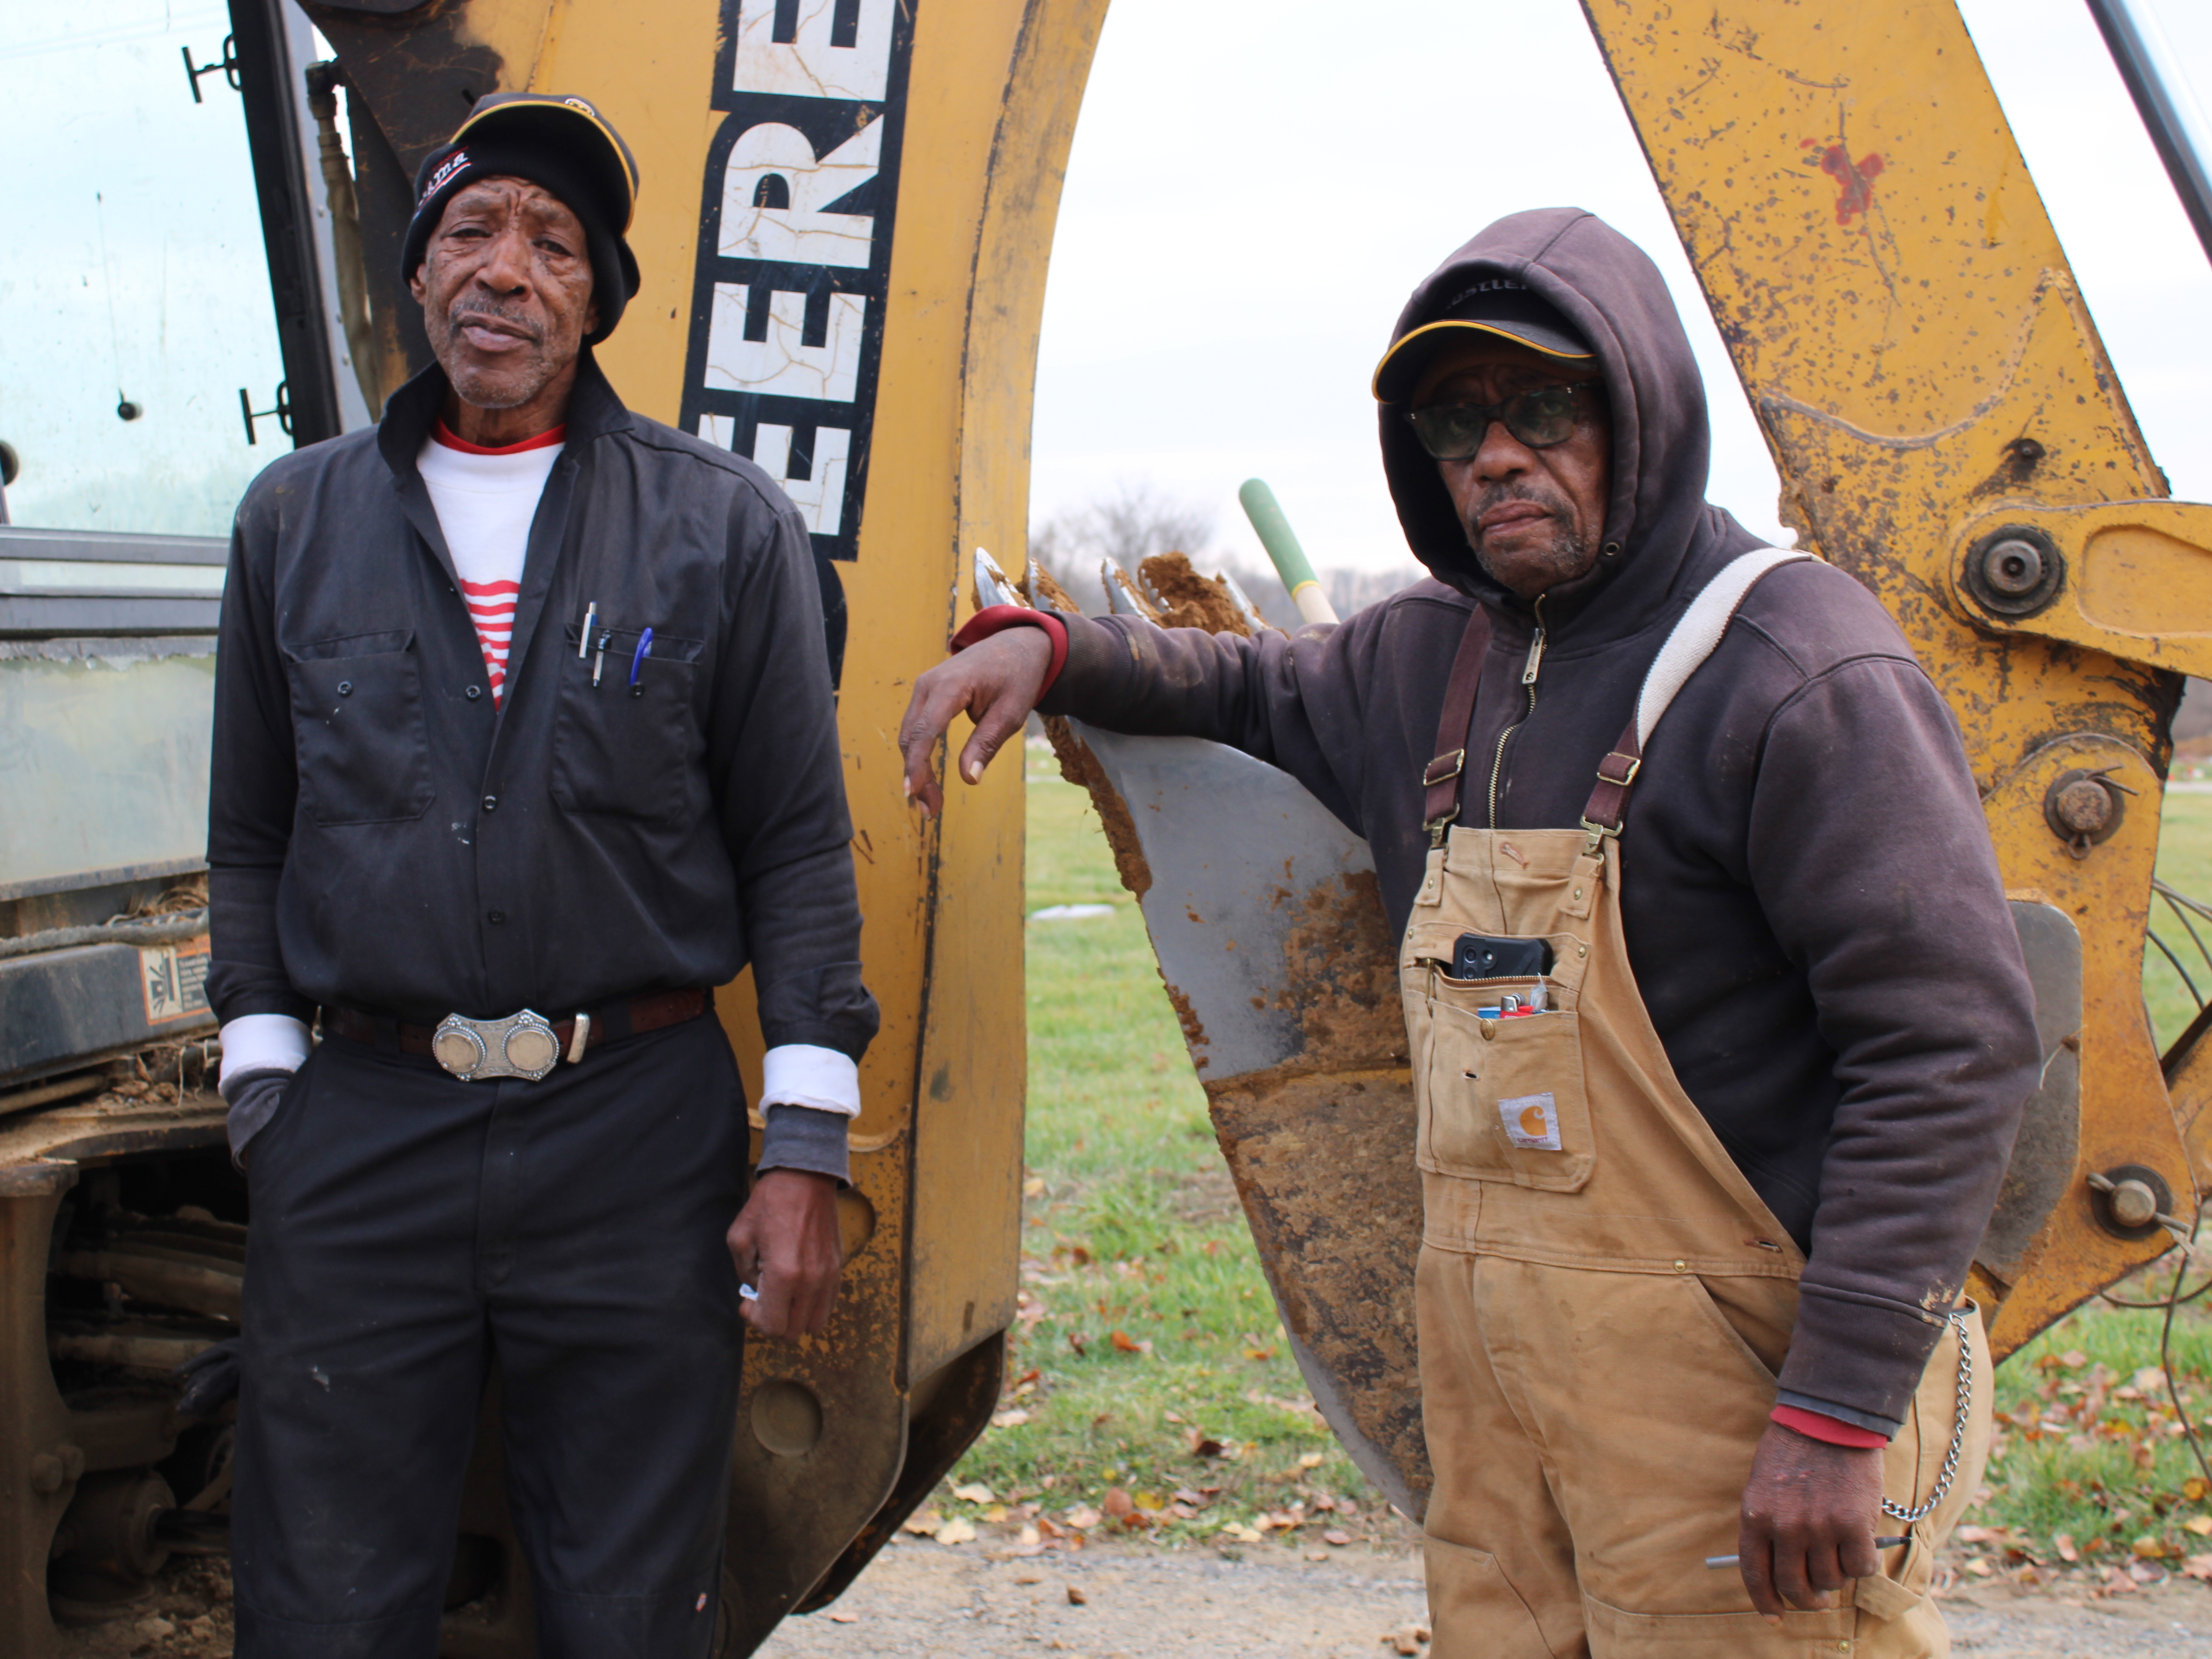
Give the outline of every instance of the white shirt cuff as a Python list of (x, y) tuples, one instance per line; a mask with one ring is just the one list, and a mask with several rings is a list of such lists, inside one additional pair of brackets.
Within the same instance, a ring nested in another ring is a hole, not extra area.
[(219, 1035), (222, 1049), (221, 1082), (256, 1069), (297, 1070), (308, 1057), (312, 1047), (308, 1025), (295, 1018), (273, 1014), (245, 1015), (222, 1024)]
[(857, 1064), (842, 1052), (816, 1045), (788, 1044), (769, 1048), (764, 1058), (762, 1109), (775, 1104), (792, 1104), (857, 1117), (861, 1109)]

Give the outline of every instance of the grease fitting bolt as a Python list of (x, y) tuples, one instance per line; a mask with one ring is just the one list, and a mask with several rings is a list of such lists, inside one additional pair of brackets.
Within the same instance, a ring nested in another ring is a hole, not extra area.
[(2042, 550), (2026, 539), (2008, 538), (1990, 547), (1983, 557), (1983, 574), (1990, 588), (2010, 597), (2021, 597), (2033, 593), (2044, 579), (2045, 556)]
[(2157, 1196), (2145, 1182), (2131, 1177), (2117, 1182), (2102, 1172), (2092, 1172), (2086, 1177), (2088, 1186), (2106, 1196), (2113, 1219), (2124, 1227), (2140, 1228), (2154, 1224), (2165, 1229), (2179, 1243), (2187, 1247), (2187, 1228), (2175, 1218), (2159, 1210)]

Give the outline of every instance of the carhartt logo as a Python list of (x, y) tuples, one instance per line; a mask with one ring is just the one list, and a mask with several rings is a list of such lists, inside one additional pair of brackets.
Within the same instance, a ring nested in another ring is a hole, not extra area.
[(469, 164), (469, 153), (464, 149), (456, 151), (438, 167), (428, 181), (418, 201), (418, 207), (428, 201), (447, 182)]
[(1563, 1151), (1554, 1095), (1548, 1091), (1535, 1095), (1504, 1098), (1497, 1102), (1501, 1124), (1509, 1139), (1516, 1146), (1529, 1150)]

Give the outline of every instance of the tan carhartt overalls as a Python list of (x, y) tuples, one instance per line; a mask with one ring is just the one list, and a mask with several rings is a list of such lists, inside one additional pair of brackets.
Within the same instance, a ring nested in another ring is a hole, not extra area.
[[(1674, 691), (1711, 653), (1751, 583), (1789, 556), (1770, 550), (1738, 559), (1693, 604), (1656, 660), (1631, 729), (1606, 763), (1583, 830), (1450, 830), (1430, 858), (1401, 950), (1401, 984), (1416, 1087), (1426, 1222), (1417, 1288), (1425, 1434), (1436, 1475), (1425, 1545), (1436, 1659), (1545, 1659), (1545, 1656), (1933, 1656), (1949, 1651), (1942, 1620), (1927, 1597), (1934, 1551), (1979, 1486), (1990, 1435), (1988, 1348), (1972, 1305), (1947, 1326), (1885, 1466), (1887, 1498), (1909, 1511), (1935, 1495), (1959, 1425), (1960, 1331), (1972, 1345), (1973, 1384), (1957, 1465), (1941, 1502), (1915, 1522), (1885, 1516), (1878, 1531), (1910, 1539), (1883, 1553), (1887, 1577), (1860, 1581), (1828, 1612), (1790, 1612), (1778, 1630), (1753, 1613), (1738, 1571), (1707, 1569), (1705, 1558), (1736, 1551), (1739, 1506), (1795, 1322), (1802, 1256), (1678, 1084), (1632, 978), (1621, 925), (1619, 825), (1644, 744)], [(1464, 933), (1547, 940), (1553, 956), (1541, 1013), (1488, 1016), (1510, 994), (1526, 1001), (1537, 981), (1449, 978), (1455, 939)], [(1465, 739), (1486, 629), (1478, 613), (1455, 668), (1441, 749)], [(1459, 756), (1431, 764), (1429, 817), (1437, 836), (1453, 815)]]

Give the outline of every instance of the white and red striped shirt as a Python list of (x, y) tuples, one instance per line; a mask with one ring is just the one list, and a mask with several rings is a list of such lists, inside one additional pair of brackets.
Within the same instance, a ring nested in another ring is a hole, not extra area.
[(565, 425), (511, 446), (488, 447), (462, 441), (439, 421), (416, 459), (454, 562), (461, 593), (477, 631), (494, 699), (501, 698), (530, 527), (544, 486), (565, 441)]

